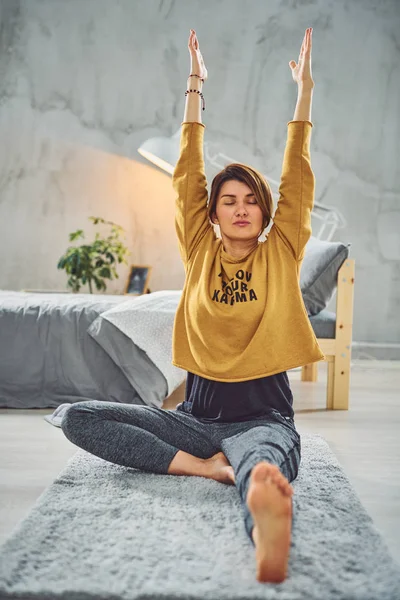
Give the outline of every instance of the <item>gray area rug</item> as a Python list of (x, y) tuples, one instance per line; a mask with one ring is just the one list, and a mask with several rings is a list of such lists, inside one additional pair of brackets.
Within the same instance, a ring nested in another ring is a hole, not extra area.
[(298, 477), (293, 483), (295, 511), (288, 578), (281, 584), (258, 583), (255, 576), (255, 551), (244, 529), (241, 504), (236, 488), (204, 478), (153, 474), (114, 465), (79, 449), (53, 483), (42, 494), (26, 518), (20, 522), (0, 549), (0, 599), (28, 599), (103, 600), (131, 599), (244, 600), (250, 599), (311, 600), (400, 600), (400, 568), (390, 555), (388, 549), (324, 438), (315, 434), (304, 434), (302, 438), (302, 461)]

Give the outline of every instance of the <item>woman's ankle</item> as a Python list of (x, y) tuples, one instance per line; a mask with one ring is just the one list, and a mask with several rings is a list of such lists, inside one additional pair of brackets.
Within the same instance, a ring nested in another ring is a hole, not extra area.
[(168, 468), (168, 474), (176, 475), (199, 476), (207, 477), (209, 473), (209, 464), (207, 464), (207, 460), (195, 456), (180, 450), (179, 450), (171, 462)]

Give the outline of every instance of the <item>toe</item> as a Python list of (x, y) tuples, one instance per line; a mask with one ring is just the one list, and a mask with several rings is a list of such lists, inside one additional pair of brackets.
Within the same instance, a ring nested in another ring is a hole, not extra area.
[(253, 467), (251, 475), (253, 480), (256, 481), (265, 481), (266, 477), (270, 475), (270, 466), (268, 463), (260, 462)]
[(271, 470), (271, 479), (280, 490), (284, 494), (288, 496), (292, 495), (293, 491), (292, 487), (285, 476), (281, 472), (277, 467), (276, 470)]

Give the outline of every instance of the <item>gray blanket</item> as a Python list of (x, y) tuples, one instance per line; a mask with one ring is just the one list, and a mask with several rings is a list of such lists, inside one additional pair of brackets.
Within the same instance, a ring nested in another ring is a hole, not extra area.
[[(163, 374), (144, 351), (109, 321), (99, 319), (97, 329), (90, 334), (87, 330), (103, 312), (127, 300), (127, 296), (121, 295), (32, 293), (0, 290), (0, 408), (36, 408), (55, 407), (84, 400), (94, 399), (136, 404), (149, 404), (161, 406), (168, 393), (167, 381)], [(118, 361), (122, 356), (137, 378), (137, 384), (132, 376), (129, 380)], [(148, 394), (139, 391), (150, 389)]]

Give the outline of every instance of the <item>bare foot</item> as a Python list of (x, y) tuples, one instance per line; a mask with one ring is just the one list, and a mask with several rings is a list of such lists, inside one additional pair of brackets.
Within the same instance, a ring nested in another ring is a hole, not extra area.
[(207, 467), (207, 474), (206, 476), (220, 482), (232, 485), (236, 484), (235, 483), (235, 479), (233, 467), (230, 464), (223, 452), (219, 452), (210, 458), (205, 460)]
[(264, 582), (280, 583), (286, 580), (291, 537), (292, 513), (292, 502), (293, 488), (277, 466), (263, 461), (259, 463), (252, 469), (249, 488), (247, 496), (247, 503), (254, 520), (253, 539), (256, 547), (257, 581)]

